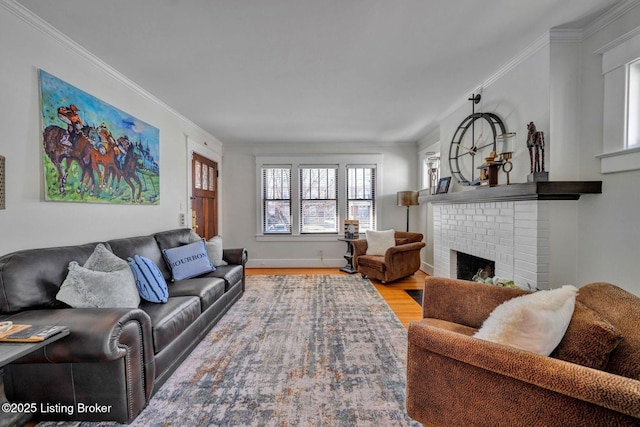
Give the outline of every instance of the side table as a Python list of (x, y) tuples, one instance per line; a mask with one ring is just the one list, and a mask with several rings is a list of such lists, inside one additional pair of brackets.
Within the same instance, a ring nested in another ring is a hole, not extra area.
[[(3, 377), (4, 373), (3, 367), (19, 358), (60, 339), (70, 334), (70, 332), (68, 328), (42, 341), (31, 343), (0, 342), (0, 406), (8, 402), (5, 394)], [(0, 426), (22, 426), (31, 419), (33, 413), (26, 413), (11, 411), (0, 410)]]
[(349, 274), (353, 274), (357, 272), (353, 265), (354, 248), (352, 242), (359, 239), (351, 238), (339, 238), (338, 241), (343, 241), (347, 243), (347, 250), (344, 256), (346, 261), (346, 265), (339, 270)]

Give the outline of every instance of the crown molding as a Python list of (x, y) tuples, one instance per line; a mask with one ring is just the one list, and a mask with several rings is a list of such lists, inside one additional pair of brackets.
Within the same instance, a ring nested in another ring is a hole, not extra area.
[(599, 31), (619, 18), (632, 9), (640, 5), (640, 0), (623, 0), (595, 19), (583, 28), (583, 40), (589, 37)]
[(539, 51), (549, 45), (550, 38), (548, 32), (546, 32), (536, 39), (519, 54), (503, 65), (480, 85), (480, 88), (486, 88), (490, 86), (505, 75)]
[(552, 28), (549, 33), (550, 42), (564, 42), (581, 43), (584, 39), (584, 30), (581, 28)]
[[(465, 93), (481, 93), (512, 70), (525, 61), (540, 50), (549, 45), (550, 39), (549, 32), (545, 32), (530, 44), (519, 54), (504, 64), (497, 70), (481, 83)], [(466, 99), (462, 101), (454, 104), (440, 115), (438, 119), (441, 121), (466, 104), (467, 100)]]
[[(581, 42), (613, 22), (634, 8), (640, 5), (640, 0), (624, 0), (603, 13), (581, 28), (570, 28), (558, 27), (550, 30), (550, 37), (551, 41), (564, 42)], [(611, 42), (614, 45), (633, 37), (633, 35), (625, 35), (620, 38), (623, 40)], [(622, 38), (626, 36), (629, 36), (625, 39)]]
[(596, 54), (603, 54), (608, 51), (639, 35), (640, 35), (640, 25), (634, 29), (613, 40), (605, 45), (601, 47), (594, 52)]
[(204, 133), (213, 137), (215, 141), (214, 144), (221, 147), (222, 143), (215, 137), (156, 97), (80, 45), (20, 4), (15, 0), (0, 0), (0, 6), (35, 29), (52, 39), (69, 51), (75, 54), (81, 59), (95, 67), (100, 71), (121, 84), (143, 98), (160, 107), (181, 121), (200, 130)]
[[(541, 49), (547, 46), (552, 42), (571, 42), (576, 43), (584, 41), (585, 39), (608, 25), (632, 9), (640, 5), (640, 0), (624, 0), (619, 3), (596, 18), (583, 28), (564, 28), (560, 27), (551, 29), (540, 36), (535, 40), (517, 56), (503, 65), (483, 82), (466, 92), (468, 93), (480, 93), (530, 57)], [(441, 121), (466, 104), (466, 100), (456, 103), (454, 103), (439, 116), (437, 120)], [(609, 44), (619, 44), (631, 38), (640, 33), (640, 27), (639, 27)]]

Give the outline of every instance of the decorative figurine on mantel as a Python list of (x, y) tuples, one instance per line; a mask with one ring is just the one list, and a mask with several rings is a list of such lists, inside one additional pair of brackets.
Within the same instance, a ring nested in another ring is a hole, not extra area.
[(529, 152), (530, 162), (530, 173), (527, 177), (527, 182), (533, 182), (548, 181), (548, 172), (545, 172), (544, 167), (544, 158), (545, 160), (544, 151), (545, 147), (544, 134), (542, 131), (537, 131), (535, 124), (531, 121), (527, 126), (528, 131), (527, 146)]

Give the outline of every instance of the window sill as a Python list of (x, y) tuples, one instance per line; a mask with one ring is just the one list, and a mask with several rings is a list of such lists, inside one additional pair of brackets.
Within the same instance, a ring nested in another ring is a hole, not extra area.
[(341, 234), (334, 233), (336, 234), (302, 234), (292, 235), (288, 234), (284, 235), (280, 235), (274, 234), (275, 235), (256, 234), (256, 241), (261, 242), (297, 242), (320, 241), (337, 241), (338, 238), (345, 237)]
[(610, 173), (638, 170), (640, 169), (640, 147), (634, 147), (618, 151), (600, 154), (595, 157), (601, 160), (601, 173), (605, 174)]

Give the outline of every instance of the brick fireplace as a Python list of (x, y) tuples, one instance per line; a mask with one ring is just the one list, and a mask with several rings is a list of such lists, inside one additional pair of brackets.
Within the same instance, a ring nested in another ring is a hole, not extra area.
[(576, 205), (569, 201), (578, 200), (582, 194), (597, 194), (602, 192), (602, 183), (598, 181), (566, 181), (562, 182), (543, 182), (516, 184), (505, 186), (478, 188), (446, 194), (440, 194), (420, 197), (420, 203), (430, 202), (433, 206), (433, 274), (440, 277), (457, 278), (457, 266), (458, 252), (494, 262), (495, 276), (512, 281), (524, 288), (552, 289), (551, 276), (559, 282), (571, 275), (564, 272), (571, 268), (570, 264), (557, 259), (552, 270), (551, 247), (558, 253), (571, 254), (577, 251), (576, 241), (569, 238), (576, 221)]
[(448, 204), (438, 204), (433, 206), (434, 238), (434, 275), (439, 276), (457, 278), (457, 251), (495, 262), (495, 275), (502, 278), (514, 280), (519, 286), (543, 289), (547, 289), (549, 285), (549, 201), (518, 201)]

